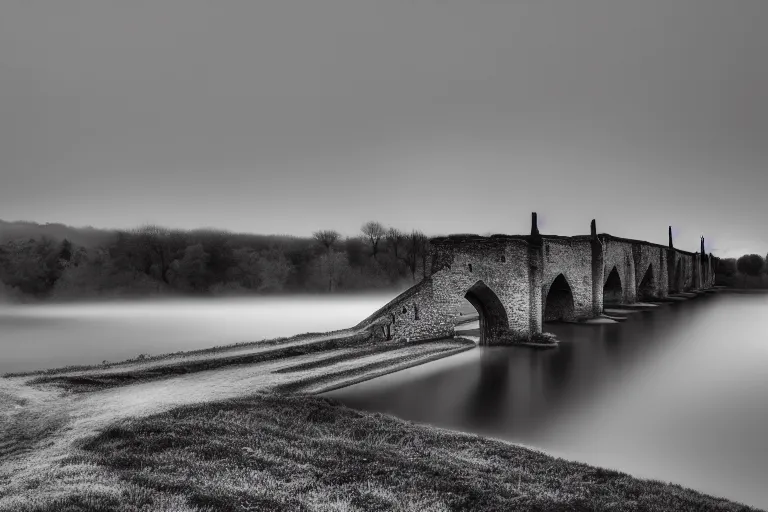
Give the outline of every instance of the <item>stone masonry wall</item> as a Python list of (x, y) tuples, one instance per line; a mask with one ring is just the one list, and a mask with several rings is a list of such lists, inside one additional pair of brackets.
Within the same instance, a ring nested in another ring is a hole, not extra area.
[[(695, 258), (693, 254), (685, 253), (675, 250), (671, 251), (672, 258), (670, 267), (674, 273), (679, 261), (680, 267), (680, 291), (688, 291), (696, 287), (695, 276)], [(669, 274), (670, 292), (675, 285), (675, 274)]]
[(592, 251), (589, 239), (557, 238), (543, 238), (543, 261), (541, 290), (542, 304), (546, 304), (546, 298), (552, 284), (558, 275), (562, 273), (569, 285), (573, 294), (574, 314), (577, 318), (592, 317), (592, 269), (591, 265)]
[(636, 302), (637, 295), (636, 290), (635, 263), (632, 244), (627, 242), (605, 239), (604, 242), (604, 267), (603, 286), (607, 281), (609, 276), (614, 267), (615, 267), (620, 278), (622, 291), (622, 303), (631, 303)]
[(661, 298), (667, 296), (666, 275), (666, 265), (665, 250), (658, 247), (646, 244), (633, 244), (632, 249), (635, 268), (635, 286), (639, 301), (640, 286), (650, 268), (652, 274), (651, 287), (649, 295), (646, 299), (655, 298)]
[(659, 248), (659, 254), (658, 267), (660, 271), (659, 273), (658, 284), (661, 298), (667, 297), (669, 294), (669, 280), (667, 258), (667, 250)]
[(683, 281), (683, 290), (688, 291), (694, 287), (693, 270), (694, 266), (693, 257), (689, 255), (685, 254), (680, 254), (680, 258), (682, 259)]
[(522, 240), (503, 240), (458, 244), (452, 247), (452, 263), (450, 267), (432, 275), (435, 282), (435, 296), (446, 308), (456, 311), (464, 303), (466, 291), (480, 280), (496, 294), (506, 311), (510, 330), (515, 339), (529, 338), (529, 281), (527, 256), (528, 244)]
[(529, 276), (527, 260), (528, 245), (524, 240), (502, 239), (478, 239), (480, 240), (450, 241), (436, 244), (430, 276), (418, 285), (418, 290), (409, 294), (402, 294), (359, 325), (378, 324), (384, 333), (388, 328), (392, 339), (418, 340), (454, 336), (454, 320), (465, 301), (465, 293), (480, 280), (495, 293), (505, 310), (509, 325), (509, 341), (529, 339)]

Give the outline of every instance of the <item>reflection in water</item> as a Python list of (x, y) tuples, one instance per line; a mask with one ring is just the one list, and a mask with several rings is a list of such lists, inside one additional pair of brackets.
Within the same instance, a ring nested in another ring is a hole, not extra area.
[(597, 325), (547, 324), (545, 330), (555, 333), (562, 342), (557, 349), (538, 350), (522, 347), (480, 347), (461, 356), (455, 364), (431, 363), (412, 369), (407, 375), (394, 374), (326, 394), (353, 407), (391, 413), (410, 420), (492, 436), (538, 447), (555, 455), (630, 472), (641, 477), (670, 481), (768, 509), (768, 491), (763, 483), (768, 472), (768, 410), (765, 399), (768, 387), (767, 295), (716, 295), (629, 314), (626, 323)]
[(502, 410), (509, 394), (508, 378), (509, 374), (509, 366), (504, 359), (493, 357), (493, 351), (485, 351), (481, 356), (481, 362), (479, 378), (469, 395), (465, 398), (467, 407), (467, 416), (472, 419), (473, 425), (479, 426), (490, 421), (496, 416), (496, 412)]

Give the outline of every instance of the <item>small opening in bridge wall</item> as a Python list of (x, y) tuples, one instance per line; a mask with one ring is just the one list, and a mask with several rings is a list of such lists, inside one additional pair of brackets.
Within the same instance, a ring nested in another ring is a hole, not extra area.
[(473, 268), (472, 270), (472, 264), (468, 264), (468, 268), (469, 272), (472, 272)]
[(406, 314), (407, 312), (407, 307), (404, 306), (402, 310), (402, 314)]
[(415, 320), (419, 320), (419, 315), (418, 306), (414, 304), (414, 318)]
[(506, 256), (504, 255), (501, 256), (501, 261), (502, 263), (506, 262)]

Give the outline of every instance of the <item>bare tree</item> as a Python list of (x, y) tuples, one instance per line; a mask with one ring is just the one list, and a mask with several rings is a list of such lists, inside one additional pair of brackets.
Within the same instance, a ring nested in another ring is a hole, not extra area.
[(427, 242), (427, 237), (420, 231), (414, 230), (405, 237), (406, 245), (406, 262), (411, 272), (413, 282), (416, 283), (416, 272), (419, 262), (424, 260), (426, 254)]
[(334, 289), (334, 285), (337, 280), (338, 269), (342, 267), (338, 263), (339, 258), (333, 249), (334, 244), (340, 239), (341, 235), (336, 230), (321, 230), (313, 233), (313, 238), (321, 245), (326, 248), (326, 254), (320, 258), (319, 263), (321, 271), (327, 275), (329, 285), (328, 289), (331, 293)]
[(403, 261), (405, 261), (402, 255), (403, 251), (401, 250), (405, 240), (405, 234), (401, 231), (396, 228), (389, 228), (386, 233), (386, 240), (389, 247), (391, 248), (396, 259)]
[(326, 248), (326, 250), (330, 251), (334, 244), (340, 239), (341, 235), (337, 231), (333, 230), (321, 230), (313, 233), (313, 238), (319, 243)]
[(371, 247), (372, 255), (375, 260), (378, 253), (379, 243), (386, 233), (384, 226), (380, 223), (375, 221), (370, 221), (361, 226), (361, 232), (363, 236), (368, 242)]
[(387, 231), (386, 238), (389, 247), (391, 248), (396, 259), (404, 263), (410, 271), (412, 278), (412, 282), (416, 281), (416, 272), (420, 262), (426, 266), (426, 254), (428, 239), (421, 231), (414, 230), (407, 234), (395, 228), (391, 228)]

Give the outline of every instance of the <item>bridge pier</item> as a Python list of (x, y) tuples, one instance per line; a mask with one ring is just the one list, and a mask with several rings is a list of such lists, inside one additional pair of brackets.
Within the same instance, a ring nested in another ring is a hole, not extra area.
[(658, 298), (664, 299), (669, 295), (668, 266), (668, 255), (667, 251), (661, 250), (659, 252), (659, 259), (658, 263), (659, 273), (657, 280), (658, 292)]
[(529, 319), (529, 336), (537, 335), (543, 333), (543, 301), (542, 292), (543, 270), (543, 240), (538, 230), (536, 213), (532, 213), (532, 221), (531, 234), (528, 238), (527, 258), (529, 281), (528, 279), (529, 309), (528, 313)]
[(636, 272), (635, 262), (633, 257), (629, 256), (627, 258), (627, 264), (628, 270), (626, 276), (626, 282), (623, 297), (625, 303), (631, 304), (637, 302)]
[(593, 218), (591, 222), (591, 237), (590, 241), (591, 247), (591, 263), (592, 273), (591, 277), (592, 283), (592, 316), (597, 317), (601, 315), (604, 307), (603, 300), (604, 270), (604, 247), (602, 241), (598, 238), (596, 230), (596, 222)]

